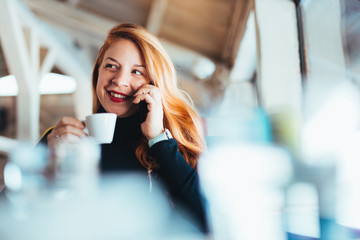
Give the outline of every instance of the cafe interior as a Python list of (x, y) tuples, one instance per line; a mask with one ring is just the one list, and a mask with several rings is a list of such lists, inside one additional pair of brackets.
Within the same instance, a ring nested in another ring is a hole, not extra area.
[[(337, 240), (360, 239), (360, 161), (360, 0), (94, 0), (0, 0), (0, 239), (183, 239), (288, 240), (316, 239)], [(178, 86), (190, 96), (202, 120), (208, 149), (200, 157), (197, 168), (201, 192), (205, 202), (209, 232), (205, 234), (193, 227), (190, 220), (181, 214), (175, 214), (164, 200), (166, 194), (159, 188), (147, 194), (148, 183), (131, 173), (104, 179), (98, 172), (99, 145), (87, 142), (64, 149), (67, 161), (59, 161), (58, 176), (50, 181), (42, 172), (50, 163), (48, 150), (37, 144), (44, 132), (62, 117), (67, 116), (83, 119), (92, 112), (91, 78), (94, 62), (108, 32), (113, 26), (127, 22), (141, 25), (158, 37), (175, 66), (178, 77)]]

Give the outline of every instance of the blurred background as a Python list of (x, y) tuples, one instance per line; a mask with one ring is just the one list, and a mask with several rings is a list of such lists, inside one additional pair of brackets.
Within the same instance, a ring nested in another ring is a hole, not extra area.
[[(1, 74), (1, 106), (2, 112), (1, 135), (12, 138), (26, 139), (34, 141), (61, 116), (66, 115), (83, 117), (90, 112), (91, 98), (88, 92), (92, 67), (100, 47), (109, 29), (113, 26), (122, 22), (131, 22), (144, 26), (160, 38), (175, 64), (180, 78), (179, 84), (181, 88), (188, 92), (193, 99), (197, 108), (205, 117), (212, 108), (221, 104), (227, 90), (231, 89), (230, 98), (239, 105), (258, 106), (257, 90), (255, 84), (257, 60), (255, 20), (253, 1), (237, 1), (233, 0), (219, 1), (160, 1), (156, 0), (114, 1), (109, 0), (101, 1), (67, 1), (37, 0), (35, 1), (17, 1), (2, 5)], [(39, 95), (40, 99), (31, 104), (28, 97), (22, 102), (22, 92), (26, 95)], [(32, 107), (32, 111), (24, 110)], [(53, 72), (57, 75), (47, 75)]]
[[(4, 168), (9, 152), (18, 141), (37, 142), (46, 129), (54, 125), (61, 116), (74, 116), (83, 120), (91, 111), (91, 76), (92, 66), (106, 34), (111, 27), (122, 22), (132, 22), (146, 27), (160, 39), (175, 64), (179, 77), (179, 86), (190, 94), (204, 122), (210, 146), (212, 137), (224, 136), (243, 141), (264, 142), (283, 147), (289, 152), (295, 167), (294, 178), (307, 182), (317, 182), (316, 178), (298, 171), (308, 167), (329, 166), (334, 163), (334, 151), (338, 155), (340, 143), (349, 140), (348, 136), (357, 133), (359, 127), (360, 39), (360, 2), (356, 0), (100, 0), (0, 0), (0, 170)], [(351, 162), (350, 166), (358, 167), (357, 163)], [(311, 230), (311, 235), (316, 235), (316, 230)], [(3, 175), (0, 179), (3, 185)]]

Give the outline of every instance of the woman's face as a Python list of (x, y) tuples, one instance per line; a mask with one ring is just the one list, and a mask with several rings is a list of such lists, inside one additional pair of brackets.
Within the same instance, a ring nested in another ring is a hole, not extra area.
[(113, 43), (105, 53), (103, 61), (99, 67), (99, 73), (96, 91), (97, 96), (101, 104), (107, 112), (115, 113), (120, 117), (127, 117), (136, 113), (139, 109), (138, 105), (133, 103), (133, 96), (141, 86), (150, 82), (144, 62), (143, 58), (136, 44), (128, 39), (119, 39)]

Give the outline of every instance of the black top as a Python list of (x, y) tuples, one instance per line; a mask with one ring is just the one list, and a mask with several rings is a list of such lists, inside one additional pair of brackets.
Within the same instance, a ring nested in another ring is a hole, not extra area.
[[(150, 149), (149, 153), (156, 161), (159, 167), (151, 172), (152, 180), (159, 181), (165, 186), (166, 190), (170, 195), (171, 199), (174, 204), (175, 209), (179, 208), (188, 210), (189, 214), (193, 217), (198, 228), (203, 232), (208, 232), (208, 228), (202, 198), (199, 190), (198, 175), (195, 169), (190, 166), (178, 150), (178, 145), (176, 139), (169, 139), (171, 140), (161, 141), (153, 145)], [(143, 136), (140, 127), (140, 117), (138, 113), (134, 115), (126, 118), (117, 118), (113, 142), (110, 144), (101, 144), (101, 153), (100, 168), (103, 173), (126, 171), (140, 171), (147, 175), (147, 169), (144, 168), (137, 159), (135, 153), (136, 147)], [(40, 143), (47, 144), (47, 135), (52, 131), (50, 130), (41, 138)]]

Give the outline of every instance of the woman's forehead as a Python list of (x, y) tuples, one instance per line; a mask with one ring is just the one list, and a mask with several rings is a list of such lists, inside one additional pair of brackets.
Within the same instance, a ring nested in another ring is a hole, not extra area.
[(123, 61), (127, 60), (130, 61), (134, 61), (138, 64), (139, 64), (143, 65), (144, 59), (142, 54), (140, 50), (136, 44), (132, 41), (128, 39), (119, 39), (115, 41), (114, 41), (105, 52), (104, 56), (104, 60), (109, 58), (114, 59), (118, 61)]

